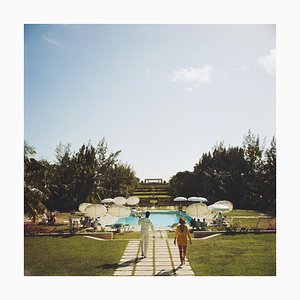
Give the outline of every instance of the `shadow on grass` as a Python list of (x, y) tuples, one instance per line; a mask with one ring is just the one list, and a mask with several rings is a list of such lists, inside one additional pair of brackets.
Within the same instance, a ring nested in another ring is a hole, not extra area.
[(95, 267), (98, 268), (102, 270), (113, 269), (115, 269), (130, 266), (137, 263), (143, 259), (140, 258), (136, 258), (138, 259), (131, 259), (124, 262), (123, 263), (105, 264), (98, 266)]

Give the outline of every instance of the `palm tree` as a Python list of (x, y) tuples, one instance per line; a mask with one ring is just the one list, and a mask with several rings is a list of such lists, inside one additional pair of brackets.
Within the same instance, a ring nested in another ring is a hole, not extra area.
[(44, 172), (44, 166), (33, 158), (29, 157), (36, 154), (35, 148), (31, 146), (25, 141), (24, 144), (24, 213), (33, 219), (34, 223), (36, 219), (38, 214), (39, 213), (43, 212), (46, 208), (43, 202), (47, 199), (46, 189), (41, 186), (43, 185), (38, 183), (42, 181), (40, 177), (41, 172)]

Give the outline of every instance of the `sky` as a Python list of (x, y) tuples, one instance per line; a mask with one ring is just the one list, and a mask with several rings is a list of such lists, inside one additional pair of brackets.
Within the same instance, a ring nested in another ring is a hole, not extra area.
[(266, 141), (267, 148), (276, 131), (276, 25), (112, 25), (24, 25), (24, 139), (37, 150), (36, 158), (55, 161), (55, 149), (59, 143), (65, 144), (70, 143), (72, 151), (78, 151), (82, 144), (90, 142), (95, 146), (104, 136), (110, 152), (121, 150), (120, 161), (130, 164), (140, 179), (157, 178), (168, 180), (179, 171), (191, 171), (203, 154), (211, 151), (216, 143), (223, 141), (226, 146), (241, 146), (248, 130)]

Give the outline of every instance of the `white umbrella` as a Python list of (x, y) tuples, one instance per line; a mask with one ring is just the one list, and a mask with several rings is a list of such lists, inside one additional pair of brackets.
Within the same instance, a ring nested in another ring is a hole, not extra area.
[(192, 217), (194, 217), (198, 218), (202, 217), (208, 213), (208, 209), (206, 205), (202, 203), (196, 203), (187, 207), (186, 212), (186, 214)]
[(174, 200), (174, 202), (180, 202), (179, 206), (180, 205), (181, 207), (181, 202), (183, 201), (187, 201), (187, 198), (185, 197), (176, 197)]
[(127, 198), (126, 203), (129, 205), (134, 205), (138, 204), (140, 200), (139, 197), (135, 196), (129, 196), (131, 197)]
[(208, 200), (206, 198), (202, 197), (198, 197), (200, 203), (201, 202), (208, 202)]
[(106, 198), (102, 200), (101, 203), (114, 203), (114, 199), (110, 198)]
[(87, 207), (88, 206), (92, 204), (90, 203), (81, 203), (78, 208), (81, 213), (85, 213), (84, 212)]
[(92, 204), (88, 206), (87, 206), (84, 212), (85, 216), (92, 217), (94, 218), (104, 216), (106, 214), (107, 210), (105, 206), (100, 204)]
[(114, 204), (108, 208), (108, 213), (113, 216), (120, 218), (130, 217), (131, 211), (128, 207), (121, 205)]
[(218, 212), (227, 212), (231, 209), (229, 207), (223, 204), (217, 203), (215, 203), (213, 204), (209, 206), (208, 205), (208, 210)]
[(100, 216), (99, 223), (102, 225), (100, 226), (110, 225), (114, 223), (117, 219), (118, 218), (111, 215), (112, 214), (107, 213), (107, 214), (101, 217)]
[(115, 197), (114, 199), (114, 203), (117, 205), (122, 205), (126, 204), (126, 198), (124, 197)]
[(175, 198), (174, 199), (175, 202), (187, 201), (187, 198), (185, 197), (177, 197)]
[(232, 202), (231, 202), (227, 200), (221, 200), (214, 203), (215, 204), (222, 204), (228, 206), (229, 210), (227, 211), (229, 211), (233, 210), (233, 206)]
[(206, 198), (202, 197), (190, 197), (189, 196), (188, 201), (195, 202), (208, 202), (208, 200)]

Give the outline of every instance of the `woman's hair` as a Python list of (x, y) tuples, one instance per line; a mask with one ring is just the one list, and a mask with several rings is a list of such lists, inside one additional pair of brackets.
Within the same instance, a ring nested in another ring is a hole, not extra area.
[(185, 224), (185, 219), (181, 217), (179, 220), (180, 225), (181, 224)]

